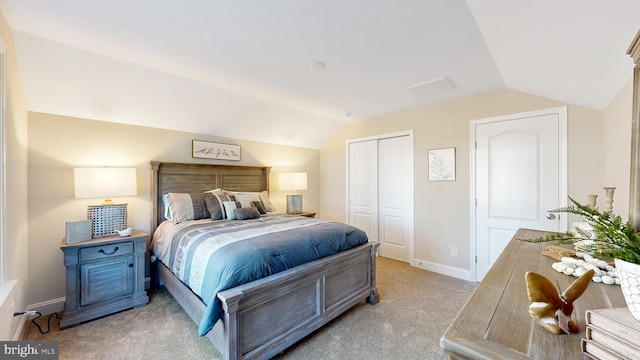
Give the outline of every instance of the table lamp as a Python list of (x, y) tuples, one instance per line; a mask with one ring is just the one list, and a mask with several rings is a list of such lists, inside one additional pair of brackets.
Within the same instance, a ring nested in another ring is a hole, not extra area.
[(102, 167), (100, 168), (74, 168), (74, 184), (75, 198), (105, 198), (103, 204), (99, 205), (89, 205), (87, 212), (88, 219), (92, 220), (92, 236), (101, 236), (114, 234), (119, 230), (124, 230), (127, 226), (127, 204), (114, 204), (110, 197), (129, 196), (133, 196), (137, 195), (136, 168), (120, 168)]
[(307, 190), (307, 172), (292, 172), (290, 173), (280, 173), (279, 176), (280, 190), (285, 191), (293, 191), (293, 194), (287, 194), (287, 208), (286, 212), (289, 214), (298, 214), (302, 212), (302, 195), (296, 193), (297, 190)]

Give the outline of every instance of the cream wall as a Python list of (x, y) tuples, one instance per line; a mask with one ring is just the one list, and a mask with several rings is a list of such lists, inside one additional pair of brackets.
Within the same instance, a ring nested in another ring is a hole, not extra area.
[[(603, 143), (605, 158), (601, 171), (604, 177), (603, 185), (615, 187), (613, 208), (613, 212), (621, 216), (624, 221), (628, 220), (629, 208), (630, 174), (631, 140), (633, 80), (629, 80), (604, 111), (603, 136)], [(599, 208), (604, 208), (604, 190), (599, 190), (598, 195), (598, 204)]]
[[(278, 191), (278, 173), (286, 171), (308, 171), (308, 190), (303, 192), (304, 210), (315, 211), (319, 209), (319, 185), (316, 180), (319, 172), (319, 151), (317, 150), (222, 138), (175, 131), (81, 119), (40, 113), (29, 113), (29, 168), (28, 194), (29, 198), (29, 245), (30, 249), (28, 261), (30, 269), (29, 282), (29, 302), (36, 305), (52, 301), (61, 311), (65, 293), (65, 275), (60, 244), (64, 234), (65, 222), (86, 219), (86, 205), (99, 204), (102, 199), (74, 199), (73, 182), (73, 168), (85, 166), (114, 166), (137, 167), (138, 195), (134, 197), (113, 199), (128, 203), (128, 222), (134, 228), (149, 231), (150, 215), (150, 182), (148, 161), (153, 160), (180, 162), (219, 163), (235, 165), (263, 165), (272, 167), (270, 179), (270, 197), (278, 210), (285, 210), (285, 193)], [(241, 161), (217, 161), (191, 158), (191, 143), (192, 139), (215, 141), (241, 145)]]
[[(28, 249), (27, 184), (27, 109), (15, 55), (15, 50), (10, 30), (3, 14), (0, 18), (0, 35), (7, 46), (6, 67), (6, 81), (5, 85), (6, 97), (4, 139), (3, 139), (6, 158), (6, 223), (4, 223), (1, 266), (4, 279), (0, 279), (0, 285), (3, 281), (18, 279), (17, 284), (11, 295), (16, 311), (27, 307), (28, 276), (29, 268), (27, 258)], [(3, 317), (0, 321), (0, 340), (12, 339), (19, 325), (19, 317), (13, 321)]]
[[(470, 121), (503, 115), (563, 106), (567, 104), (513, 91), (505, 90), (415, 109), (347, 125), (320, 150), (320, 185), (321, 197), (320, 210), (324, 217), (342, 221), (346, 221), (346, 157), (345, 140), (350, 139), (414, 129), (414, 190), (415, 198), (414, 257), (435, 265), (431, 268), (451, 273), (468, 274), (470, 267), (470, 173)], [(603, 112), (568, 105), (568, 123), (569, 193), (581, 201), (586, 199), (586, 194), (601, 189), (604, 177), (602, 172), (592, 170), (602, 168), (604, 160), (602, 132)], [(428, 182), (427, 149), (456, 147), (456, 182)], [(458, 247), (458, 257), (450, 256), (450, 246)]]

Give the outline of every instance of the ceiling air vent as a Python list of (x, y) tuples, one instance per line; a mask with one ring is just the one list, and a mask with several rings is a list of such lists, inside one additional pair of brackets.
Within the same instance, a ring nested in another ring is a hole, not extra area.
[(454, 89), (455, 87), (447, 77), (442, 77), (425, 82), (408, 87), (407, 89), (415, 95), (422, 98), (425, 98), (444, 93)]

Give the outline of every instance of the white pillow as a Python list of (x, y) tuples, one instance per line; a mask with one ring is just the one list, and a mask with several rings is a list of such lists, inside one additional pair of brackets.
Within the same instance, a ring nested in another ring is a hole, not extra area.
[(162, 195), (162, 200), (164, 208), (164, 216), (166, 220), (172, 221), (173, 220), (171, 212), (171, 208), (168, 201), (167, 194), (163, 194), (165, 195)]
[(236, 193), (238, 194), (233, 195), (235, 200), (238, 201), (245, 202), (260, 201), (261, 203), (261, 200), (258, 193), (250, 194)]
[(260, 200), (261, 200), (265, 208), (266, 213), (267, 212), (273, 212), (277, 211), (276, 209), (270, 201), (268, 194), (268, 191), (263, 191), (259, 193)]
[(229, 220), (234, 220), (235, 218), (235, 211), (234, 211), (237, 207), (236, 202), (234, 201), (224, 201), (223, 203), (225, 214), (225, 218)]

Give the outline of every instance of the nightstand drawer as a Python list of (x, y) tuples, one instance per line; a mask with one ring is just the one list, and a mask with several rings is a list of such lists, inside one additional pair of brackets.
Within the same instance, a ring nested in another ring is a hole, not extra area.
[(133, 242), (125, 242), (121, 243), (90, 247), (80, 249), (79, 256), (79, 261), (81, 262), (106, 258), (116, 256), (124, 255), (133, 253)]

